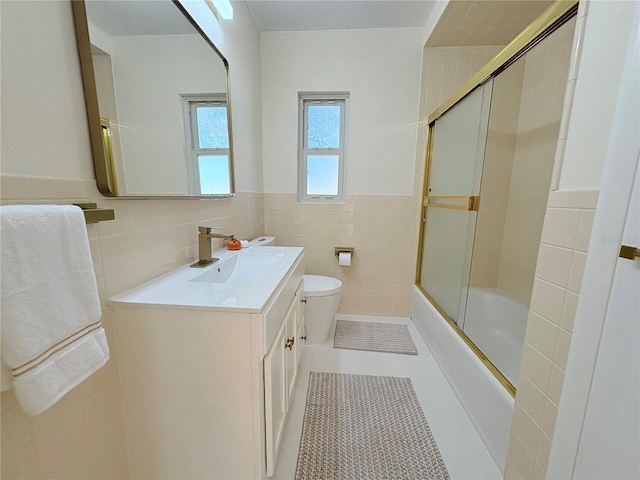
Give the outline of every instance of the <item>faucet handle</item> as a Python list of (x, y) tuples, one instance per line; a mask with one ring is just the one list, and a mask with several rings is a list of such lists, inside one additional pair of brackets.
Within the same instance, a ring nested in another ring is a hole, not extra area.
[(209, 227), (199, 226), (198, 229), (200, 234), (210, 234), (212, 229), (219, 230), (224, 230), (225, 228), (226, 227), (215, 226)]

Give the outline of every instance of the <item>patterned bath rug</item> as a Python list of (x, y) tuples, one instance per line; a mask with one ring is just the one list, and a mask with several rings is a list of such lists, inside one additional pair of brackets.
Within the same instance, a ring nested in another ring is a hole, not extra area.
[(311, 372), (303, 423), (303, 427), (295, 475), (295, 480), (383, 480), (419, 480), (449, 480), (449, 475), (420, 405), (410, 379), (398, 377)]
[(337, 320), (334, 341), (334, 348), (358, 350), (416, 355), (418, 354), (417, 350), (406, 325), (391, 324), (387, 323), (367, 322)]

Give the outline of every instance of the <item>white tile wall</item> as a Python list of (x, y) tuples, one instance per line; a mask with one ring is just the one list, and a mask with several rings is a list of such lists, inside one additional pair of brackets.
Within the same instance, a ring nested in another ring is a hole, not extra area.
[[(348, 196), (347, 204), (312, 204), (298, 203), (294, 194), (265, 194), (265, 233), (276, 236), (278, 245), (305, 246), (307, 273), (339, 278), (343, 283), (343, 291), (338, 312), (348, 314), (391, 316), (408, 316), (410, 291), (415, 279), (415, 259), (418, 217), (418, 199), (413, 196), (382, 196), (360, 195)], [(352, 247), (356, 250), (350, 267), (340, 267), (334, 253), (334, 246)]]

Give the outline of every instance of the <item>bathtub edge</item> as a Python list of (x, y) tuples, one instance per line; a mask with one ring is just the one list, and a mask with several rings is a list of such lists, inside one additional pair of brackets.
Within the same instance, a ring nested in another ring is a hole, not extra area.
[(433, 355), (437, 363), (500, 471), (504, 472), (508, 445), (509, 433), (514, 405), (514, 399), (498, 381), (438, 312), (414, 285), (411, 294), (410, 318)]

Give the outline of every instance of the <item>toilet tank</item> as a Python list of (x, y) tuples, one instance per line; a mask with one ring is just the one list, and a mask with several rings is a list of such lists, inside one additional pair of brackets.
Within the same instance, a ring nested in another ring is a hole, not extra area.
[(250, 241), (249, 244), (251, 246), (275, 246), (276, 244), (275, 236), (260, 236)]

